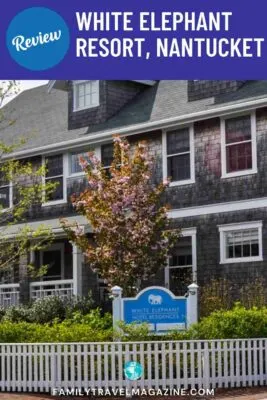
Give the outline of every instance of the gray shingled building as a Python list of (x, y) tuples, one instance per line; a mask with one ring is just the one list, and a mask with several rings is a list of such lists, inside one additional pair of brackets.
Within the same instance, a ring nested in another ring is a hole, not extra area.
[[(58, 183), (57, 190), (48, 202), (29, 211), (28, 223), (34, 225), (45, 222), (55, 231), (56, 239), (51, 248), (31, 255), (37, 269), (43, 263), (51, 266), (45, 276), (37, 281), (27, 281), (22, 277), (26, 260), (21, 259), (17, 270), (2, 275), (0, 286), (0, 303), (7, 304), (57, 293), (66, 296), (71, 294), (86, 295), (90, 288), (97, 301), (102, 302), (105, 290), (101, 277), (97, 277), (85, 263), (79, 249), (70, 244), (59, 227), (58, 218), (64, 216), (77, 219), (69, 199), (72, 193), (81, 191), (85, 186), (85, 179), (78, 162), (79, 155), (93, 148), (106, 167), (110, 164), (112, 156), (112, 134), (126, 135), (132, 143), (146, 137), (151, 154), (156, 158), (155, 181), (170, 175), (172, 182), (167, 194), (167, 200), (172, 206), (170, 217), (174, 226), (182, 229), (182, 235), (169, 261), (169, 265), (151, 282), (169, 287), (175, 294), (181, 294), (185, 289), (185, 283), (193, 280), (202, 286), (212, 279), (225, 278), (240, 285), (259, 277), (265, 280), (267, 276), (267, 189), (265, 172), (267, 165), (267, 81), (52, 81), (48, 84), (23, 92), (4, 107), (6, 120), (1, 124), (0, 139), (8, 143), (16, 143), (22, 136), (27, 138), (26, 143), (15, 152), (16, 157), (30, 160), (37, 164), (48, 162), (48, 178)], [(12, 185), (0, 187), (0, 202), (5, 210), (12, 206)], [(9, 126), (7, 119), (16, 121)]]

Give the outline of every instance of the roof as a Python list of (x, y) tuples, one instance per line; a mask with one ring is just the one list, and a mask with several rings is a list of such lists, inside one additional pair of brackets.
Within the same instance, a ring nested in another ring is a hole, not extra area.
[(0, 141), (7, 143), (17, 143), (22, 138), (27, 138), (26, 142), (19, 150), (32, 149), (63, 142), (84, 137), (90, 137), (90, 133), (104, 133), (108, 130), (127, 127), (143, 123), (152, 123), (173, 117), (177, 117), (197, 112), (202, 112), (222, 107), (223, 105), (238, 104), (250, 100), (256, 100), (267, 97), (267, 81), (248, 81), (236, 92), (226, 94), (195, 101), (187, 102), (187, 81), (158, 81), (154, 86), (147, 88), (126, 106), (121, 111), (104, 123), (92, 127), (73, 130), (68, 130), (68, 92), (53, 89), (49, 94), (47, 85), (34, 88), (21, 93), (3, 108), (5, 119), (0, 125)]

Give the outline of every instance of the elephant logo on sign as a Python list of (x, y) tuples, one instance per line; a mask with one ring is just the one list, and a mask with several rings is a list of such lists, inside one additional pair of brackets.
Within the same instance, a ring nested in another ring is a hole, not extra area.
[(162, 303), (162, 296), (158, 295), (155, 295), (151, 294), (148, 296), (148, 300), (149, 304), (154, 305), (161, 305)]

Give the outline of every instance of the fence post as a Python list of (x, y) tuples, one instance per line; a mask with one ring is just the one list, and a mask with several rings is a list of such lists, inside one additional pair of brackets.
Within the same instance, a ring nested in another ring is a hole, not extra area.
[(111, 290), (113, 297), (113, 302), (112, 306), (113, 310), (113, 329), (118, 329), (118, 322), (122, 320), (122, 311), (121, 307), (122, 303), (122, 288), (118, 286), (114, 286)]
[(57, 353), (58, 347), (59, 345), (52, 344), (51, 347), (51, 385), (50, 392), (57, 388), (58, 379), (57, 374)]
[[(203, 383), (202, 387), (204, 387), (204, 389), (208, 389), (210, 386), (210, 365), (209, 348), (209, 344), (208, 342), (204, 342), (204, 350), (202, 354), (203, 354)], [(213, 354), (212, 356), (214, 356)]]
[(191, 327), (190, 326), (198, 321), (198, 291), (199, 287), (196, 283), (192, 283), (192, 284), (188, 286), (188, 290), (187, 307), (187, 328)]

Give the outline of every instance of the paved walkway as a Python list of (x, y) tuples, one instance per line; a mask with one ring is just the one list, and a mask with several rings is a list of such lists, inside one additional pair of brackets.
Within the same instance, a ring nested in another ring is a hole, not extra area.
[[(209, 400), (213, 399), (224, 400), (267, 400), (267, 387), (263, 388), (238, 389), (228, 390), (218, 390), (215, 397), (207, 396), (199, 397), (186, 397), (188, 399), (196, 399)], [(52, 397), (48, 395), (39, 395), (35, 394), (31, 395), (27, 394), (14, 394), (0, 393), (0, 400), (56, 400), (65, 398), (63, 397)], [(165, 397), (161, 399), (153, 397), (150, 397), (151, 400), (155, 399), (160, 400), (180, 400), (185, 399), (185, 397), (176, 397), (169, 398)], [(70, 400), (75, 400), (82, 399), (83, 397), (74, 398), (72, 397), (64, 397)], [(117, 400), (123, 400), (122, 397)], [(144, 397), (143, 400), (147, 400)]]

